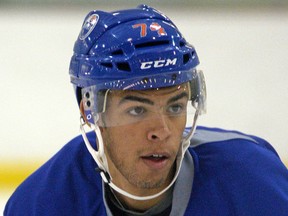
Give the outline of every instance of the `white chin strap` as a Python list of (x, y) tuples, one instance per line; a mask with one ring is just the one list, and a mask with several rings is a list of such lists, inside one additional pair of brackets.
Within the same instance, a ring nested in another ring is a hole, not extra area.
[(190, 140), (192, 137), (196, 128), (196, 123), (198, 116), (199, 112), (196, 110), (192, 127), (189, 133), (182, 141), (181, 145), (182, 147), (179, 152), (177, 156), (176, 163), (176, 171), (173, 179), (169, 185), (157, 194), (146, 196), (139, 196), (131, 194), (122, 189), (117, 186), (112, 182), (112, 178), (109, 172), (109, 170), (106, 156), (105, 156), (102, 136), (99, 128), (97, 125), (93, 125), (96, 135), (98, 142), (98, 152), (93, 148), (88, 139), (84, 127), (86, 123), (81, 116), (80, 123), (80, 130), (86, 146), (89, 152), (97, 164), (103, 181), (116, 191), (121, 194), (132, 199), (141, 201), (153, 199), (161, 195), (167, 191), (174, 183), (178, 177), (184, 156), (184, 155), (190, 144)]

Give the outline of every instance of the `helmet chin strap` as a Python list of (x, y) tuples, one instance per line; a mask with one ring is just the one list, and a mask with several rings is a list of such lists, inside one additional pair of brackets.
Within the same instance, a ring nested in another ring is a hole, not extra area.
[(163, 194), (173, 185), (177, 178), (179, 174), (184, 156), (184, 155), (190, 144), (190, 140), (192, 137), (196, 128), (196, 122), (198, 117), (199, 111), (197, 110), (194, 116), (193, 123), (192, 127), (189, 133), (181, 142), (181, 147), (177, 155), (176, 162), (176, 169), (174, 177), (170, 184), (165, 188), (161, 191), (153, 195), (145, 196), (138, 196), (127, 192), (119, 187), (113, 183), (111, 175), (110, 175), (106, 156), (104, 152), (104, 148), (103, 141), (100, 129), (98, 125), (94, 123), (93, 127), (94, 131), (95, 131), (98, 143), (98, 152), (93, 148), (88, 139), (84, 127), (86, 123), (81, 116), (80, 121), (80, 128), (83, 139), (88, 150), (91, 155), (97, 164), (100, 171), (100, 174), (103, 181), (116, 191), (121, 194), (132, 199), (141, 201), (153, 199)]

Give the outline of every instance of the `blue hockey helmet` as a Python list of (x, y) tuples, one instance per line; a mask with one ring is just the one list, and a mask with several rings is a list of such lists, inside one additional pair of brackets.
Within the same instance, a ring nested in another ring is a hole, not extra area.
[[(78, 104), (87, 92), (81, 92), (81, 89), (92, 86), (96, 86), (93, 90), (99, 91), (107, 89), (134, 89), (139, 90), (164, 87), (175, 85), (194, 80), (197, 75), (195, 68), (199, 63), (198, 57), (194, 47), (187, 42), (173, 23), (168, 17), (155, 9), (146, 5), (140, 5), (135, 9), (123, 10), (111, 12), (96, 11), (92, 11), (86, 16), (80, 33), (74, 46), (74, 53), (72, 57), (69, 70), (71, 81), (74, 85)], [(195, 93), (194, 98), (199, 97), (198, 91), (192, 91)]]

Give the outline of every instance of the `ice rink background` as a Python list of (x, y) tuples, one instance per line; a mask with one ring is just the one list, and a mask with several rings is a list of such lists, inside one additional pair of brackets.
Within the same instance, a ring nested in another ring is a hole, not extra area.
[[(208, 96), (208, 113), (201, 118), (199, 124), (214, 127), (238, 130), (263, 137), (275, 147), (283, 161), (288, 161), (287, 141), (288, 105), (288, 36), (288, 8), (272, 7), (251, 8), (247, 7), (220, 8), (206, 7), (195, 8), (191, 6), (174, 10), (174, 7), (164, 6), (160, 9), (175, 22), (188, 41), (195, 46), (200, 58), (201, 64), (199, 68), (203, 69), (206, 77)], [(0, 160), (0, 166), (4, 167), (6, 163), (12, 163), (21, 164), (22, 162), (41, 163), (47, 160), (68, 141), (79, 133), (78, 125), (79, 116), (72, 88), (69, 82), (68, 68), (74, 42), (79, 32), (82, 21), (88, 11), (92, 9), (112, 10), (124, 8), (124, 6), (92, 5), (67, 7), (69, 6), (52, 7), (10, 6), (0, 7), (0, 56), (1, 74), (0, 97), (1, 101)], [(4, 209), (4, 204), (15, 187), (8, 188), (0, 184), (0, 211)]]

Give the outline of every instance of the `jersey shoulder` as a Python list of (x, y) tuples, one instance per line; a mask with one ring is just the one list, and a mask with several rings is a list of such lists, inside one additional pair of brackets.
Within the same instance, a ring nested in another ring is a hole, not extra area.
[(191, 147), (196, 147), (196, 146), (208, 143), (227, 142), (231, 141), (232, 140), (237, 140), (243, 142), (249, 142), (265, 147), (263, 148), (267, 148), (276, 153), (275, 149), (264, 139), (257, 136), (253, 135), (246, 134), (238, 131), (233, 130), (229, 130), (218, 128), (212, 128), (200, 126), (198, 126), (192, 139), (191, 140)]
[(189, 151), (196, 154), (196, 158), (202, 158), (206, 162), (211, 162), (212, 167), (222, 163), (228, 165), (241, 165), (241, 168), (253, 168), (249, 165), (253, 164), (257, 164), (261, 161), (263, 163), (267, 163), (276, 164), (286, 167), (281, 161), (278, 154), (271, 144), (262, 138), (253, 135), (249, 135), (238, 131), (219, 129), (219, 128), (198, 127), (194, 135), (191, 140)]
[(192, 139), (191, 139), (189, 151), (192, 155), (194, 159), (196, 167), (201, 167), (202, 170), (218, 170), (220, 174), (222, 172), (226, 169), (233, 169), (233, 172), (238, 171), (238, 173), (250, 171), (252, 172), (263, 172), (262, 174), (268, 176), (264, 173), (269, 170), (275, 174), (280, 170), (287, 176), (287, 169), (274, 148), (265, 140), (259, 137), (252, 135), (248, 135), (237, 131), (227, 130), (216, 128), (198, 127)]
[(191, 208), (189, 211), (194, 213), (194, 215), (213, 215), (213, 213), (219, 211), (219, 206), (222, 206), (221, 213), (214, 215), (281, 215), (288, 210), (288, 173), (287, 169), (272, 146), (265, 140), (256, 136), (246, 134), (236, 131), (232, 131), (215, 128), (198, 127), (191, 141), (191, 145), (189, 151), (192, 156), (195, 170), (193, 184), (193, 190), (190, 202)]
[(264, 139), (257, 136), (253, 135), (246, 134), (238, 131), (232, 130), (227, 130), (219, 128), (212, 128), (200, 126), (196, 130), (194, 135), (191, 140), (190, 147), (195, 149), (200, 146), (204, 148), (209, 146), (209, 148), (215, 148), (215, 151), (220, 145), (221, 147), (219, 150), (223, 149), (224, 151), (229, 150), (232, 145), (234, 149), (242, 148), (243, 150), (250, 147), (264, 150), (264, 149), (270, 152), (276, 156), (279, 157), (276, 151), (271, 144)]
[[(57, 215), (61, 214), (66, 215), (85, 215), (85, 212), (78, 212), (87, 210), (97, 204), (97, 200), (95, 198), (95, 194), (102, 194), (101, 178), (95, 170), (96, 164), (87, 150), (81, 136), (77, 136), (65, 145), (50, 159), (37, 170), (33, 173), (17, 188), (8, 201), (5, 210), (5, 215), (28, 215)], [(95, 143), (95, 137), (92, 132), (88, 137), (90, 141)]]

